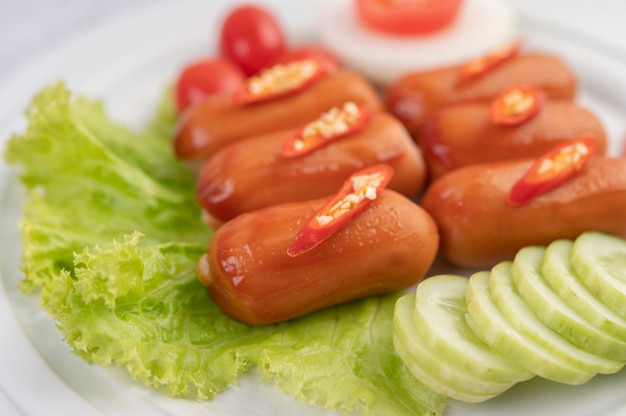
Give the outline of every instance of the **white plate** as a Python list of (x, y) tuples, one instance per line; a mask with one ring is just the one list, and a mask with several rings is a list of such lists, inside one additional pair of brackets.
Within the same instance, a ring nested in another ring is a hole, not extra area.
[[(133, 382), (121, 370), (91, 366), (71, 354), (50, 319), (40, 308), (36, 297), (24, 297), (16, 290), (16, 283), (21, 277), (19, 269), (20, 245), (16, 222), (20, 215), (22, 191), (14, 175), (2, 161), (0, 165), (0, 389), (0, 409), (13, 414), (44, 415), (161, 414), (230, 415), (274, 415), (278, 414), (321, 415), (336, 414), (309, 407), (284, 396), (275, 388), (261, 384), (254, 375), (244, 376), (239, 386), (220, 395), (216, 400), (204, 403), (171, 399)], [(107, 22), (34, 62), (0, 86), (0, 145), (2, 149), (10, 132), (22, 129), (25, 123), (21, 115), (32, 94), (46, 84), (64, 78), (72, 90), (104, 99), (111, 114), (117, 119), (138, 126), (151, 114), (163, 87), (187, 60), (210, 53), (219, 17), (230, 3), (225, 0), (185, 0)], [(582, 7), (568, 7), (569, 14), (559, 14), (555, 3), (526, 0), (514, 3), (520, 10), (520, 21), (529, 47), (558, 53), (570, 64), (579, 77), (582, 89), (579, 100), (601, 117), (612, 141), (611, 152), (619, 152), (626, 129), (626, 46), (620, 45), (610, 30), (621, 31), (621, 40), (626, 37), (615, 16)], [(626, 413), (626, 398), (623, 394), (626, 370), (616, 375), (597, 377), (584, 386), (570, 387), (535, 379), (521, 384), (499, 397), (479, 405), (469, 405), (449, 400), (446, 416), (509, 415), (622, 415)], [(296, 42), (314, 38), (312, 18), (315, 14), (315, 2), (263, 1), (274, 10)], [(575, 26), (591, 15), (604, 18), (607, 25), (595, 31), (586, 26)], [(536, 14), (537, 6), (544, 10), (544, 15)]]

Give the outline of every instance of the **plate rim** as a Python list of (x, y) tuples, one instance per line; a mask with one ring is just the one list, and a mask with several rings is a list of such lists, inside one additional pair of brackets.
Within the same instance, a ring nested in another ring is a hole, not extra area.
[[(18, 86), (13, 89), (12, 85), (20, 86), (32, 79), (41, 84), (46, 82), (45, 78), (46, 70), (34, 68), (46, 68), (52, 62), (57, 61), (55, 65), (59, 63), (59, 48), (64, 52), (60, 55), (65, 55), (78, 48), (73, 42), (66, 42), (50, 50), (43, 56), (35, 57), (29, 60), (27, 64), (32, 68), (23, 72), (15, 69), (0, 85), (0, 91), (8, 91), (7, 96), (12, 96), (12, 92), (19, 90)], [(12, 129), (21, 127), (12, 121), (5, 127), (6, 120), (12, 115), (19, 114), (27, 105), (32, 94), (42, 86), (38, 85), (18, 94), (19, 99), (8, 105), (0, 101), (0, 147), (3, 151)], [(0, 164), (0, 204), (4, 205), (11, 183), (17, 180), (17, 173), (8, 166), (2, 157)], [(105, 20), (90, 29), (90, 33), (106, 30), (114, 22), (123, 19), (129, 22), (137, 17), (133, 15), (126, 15), (122, 17), (118, 16)], [(170, 10), (181, 7), (167, 3), (163, 3), (149, 9), (149, 13), (156, 15), (168, 14)], [(2, 278), (0, 301), (0, 308), (4, 308), (4, 300), (9, 300), (4, 285), (4, 278)], [(2, 398), (6, 386), (0, 383), (0, 399), (7, 399), (9, 404), (15, 405), (11, 400), (12, 396), (8, 395)], [(626, 44), (621, 47), (617, 47), (611, 44), (608, 49), (617, 49), (626, 57)], [(521, 21), (532, 19), (531, 15), (520, 13)], [(182, 2), (189, 5), (202, 3), (197, 0), (186, 0)], [(266, 4), (278, 4), (283, 2), (278, 0), (262, 2)], [(603, 42), (602, 36), (593, 36), (594, 42)], [(134, 11), (138, 14), (147, 13), (144, 8)], [(7, 302), (6, 306), (13, 312), (11, 306)], [(570, 26), (561, 22), (562, 27)], [(229, 3), (225, 0), (218, 4)], [(0, 409), (3, 402), (0, 400)], [(9, 115), (3, 117), (9, 111)], [(59, 375), (60, 380), (64, 379)], [(216, 7), (219, 2), (215, 2)], [(82, 39), (79, 43), (84, 43)], [(2, 317), (0, 322), (4, 322)], [(625, 68), (626, 64), (622, 64)], [(101, 414), (97, 412), (93, 414)]]

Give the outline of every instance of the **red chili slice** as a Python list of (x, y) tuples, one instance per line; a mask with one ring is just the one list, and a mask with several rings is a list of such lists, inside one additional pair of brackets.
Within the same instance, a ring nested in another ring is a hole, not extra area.
[(304, 59), (306, 60), (294, 61), (283, 64), (277, 64), (267, 69), (261, 71), (259, 74), (249, 77), (243, 87), (231, 96), (232, 103), (238, 105), (243, 105), (257, 103), (280, 98), (294, 94), (311, 86), (327, 74), (324, 68), (316, 59)]
[(492, 102), (490, 109), (490, 116), (493, 123), (497, 125), (506, 126), (516, 126), (532, 119), (539, 113), (543, 106), (545, 99), (545, 95), (542, 89), (531, 85), (518, 85), (506, 89), (499, 94)]
[(285, 141), (282, 148), (282, 155), (289, 158), (301, 156), (309, 153), (333, 141), (350, 135), (359, 131), (365, 127), (371, 118), (371, 111), (362, 106), (359, 106), (353, 102), (347, 102), (341, 107), (335, 107), (324, 113), (317, 119), (309, 123)]
[(512, 188), (507, 199), (512, 205), (521, 205), (557, 187), (581, 170), (596, 151), (596, 141), (590, 137), (581, 137), (564, 142), (537, 159), (525, 174)]
[(469, 62), (460, 67), (460, 78), (463, 80), (469, 80), (477, 78), (492, 70), (503, 63), (519, 54), (521, 47), (521, 41), (519, 40), (512, 43), (475, 60)]
[(353, 219), (369, 207), (387, 185), (393, 176), (393, 168), (385, 164), (380, 164), (357, 171), (348, 178), (335, 196), (312, 217), (300, 230), (289, 247), (287, 253), (293, 257), (311, 250), (330, 237), (340, 229), (348, 224)]

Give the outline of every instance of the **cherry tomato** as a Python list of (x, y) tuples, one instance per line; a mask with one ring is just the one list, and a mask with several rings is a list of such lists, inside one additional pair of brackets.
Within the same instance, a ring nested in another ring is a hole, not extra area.
[(520, 205), (526, 203), (543, 194), (557, 187), (581, 170), (595, 153), (596, 143), (594, 138), (584, 136), (564, 142), (538, 158), (520, 180), (513, 185), (507, 200), (514, 205)]
[(254, 74), (285, 52), (285, 36), (281, 27), (272, 15), (261, 7), (250, 5), (244, 5), (234, 9), (226, 16), (221, 29), (219, 40), (220, 55), (233, 61), (248, 75)]
[(392, 34), (403, 35), (415, 35), (424, 34), (436, 31), (450, 24), (456, 16), (462, 0), (356, 0), (355, 4), (357, 15), (362, 22), (375, 29)]
[(532, 85), (517, 85), (506, 89), (499, 94), (492, 102), (490, 109), (490, 116), (493, 123), (497, 125), (506, 126), (516, 126), (532, 119), (539, 113), (545, 100), (545, 95), (542, 89)]
[(175, 89), (177, 107), (180, 113), (189, 106), (203, 100), (207, 97), (217, 94), (228, 94), (238, 90), (244, 85), (246, 77), (244, 73), (234, 64), (224, 59), (218, 58), (213, 59), (205, 59), (194, 62), (185, 67), (179, 75)]
[(267, 66), (273, 66), (277, 64), (285, 64), (294, 61), (309, 59), (316, 59), (327, 72), (331, 72), (337, 69), (341, 66), (340, 60), (330, 51), (322, 47), (314, 45), (303, 45), (287, 50), (273, 61)]

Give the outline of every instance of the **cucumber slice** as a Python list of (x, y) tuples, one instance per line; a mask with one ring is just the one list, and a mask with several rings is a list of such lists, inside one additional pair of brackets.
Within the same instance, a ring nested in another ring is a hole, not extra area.
[(523, 299), (533, 313), (548, 327), (562, 336), (577, 347), (592, 354), (613, 360), (623, 361), (626, 357), (626, 343), (617, 339), (602, 331), (590, 323), (569, 306), (556, 293), (549, 285), (542, 275), (540, 268), (547, 248), (534, 246), (521, 249), (514, 258), (510, 271), (515, 286)]
[(609, 374), (616, 372), (623, 367), (622, 363), (600, 357), (589, 353), (576, 347), (541, 322), (518, 293), (513, 281), (510, 270), (512, 262), (502, 262), (495, 266), (491, 271), (489, 279), (489, 289), (495, 304), (509, 323), (518, 333), (575, 366), (579, 369), (587, 372)]
[(421, 382), (436, 393), (445, 396), (461, 401), (469, 403), (481, 403), (494, 397), (497, 395), (484, 395), (467, 393), (454, 390), (441, 381), (436, 378), (432, 375), (421, 368), (418, 362), (414, 360), (413, 355), (409, 353), (409, 348), (405, 346), (403, 342), (397, 340), (394, 335), (394, 347), (398, 355), (412, 374)]
[(574, 242), (570, 259), (572, 266), (586, 286), (590, 288), (591, 292), (610, 308), (626, 320), (626, 240), (610, 235), (597, 232), (587, 232), (580, 235)]
[(534, 374), (522, 369), (511, 361), (492, 350), (474, 334), (467, 324), (465, 317), (467, 310), (465, 295), (468, 281), (466, 277), (451, 275), (437, 275), (423, 281), (417, 286), (413, 318), (417, 331), (426, 343), (452, 366), (477, 378), (490, 381), (503, 382), (516, 382), (532, 378)]
[(522, 334), (509, 322), (498, 308), (493, 299), (489, 288), (490, 272), (479, 272), (472, 275), (469, 280), (466, 296), (468, 304), (468, 311), (467, 322), (474, 332), (493, 349), (505, 356), (514, 358), (520, 365), (544, 378), (562, 383), (575, 385), (584, 383), (591, 379), (596, 373), (579, 368), (551, 348), (547, 348)]
[(556, 240), (548, 246), (542, 264), (541, 271), (544, 277), (560, 298), (564, 300), (571, 308), (575, 310), (595, 327), (621, 340), (626, 341), (626, 321), (592, 294), (587, 286), (585, 286), (578, 275), (573, 269), (570, 262), (570, 255), (573, 244), (572, 240)]
[(393, 327), (393, 341), (396, 351), (409, 370), (423, 383), (437, 393), (459, 400), (472, 403), (481, 402), (498, 395), (516, 383), (499, 383), (480, 380), (451, 367), (444, 357), (437, 353), (428, 346), (417, 331), (413, 319), (413, 312), (415, 301), (415, 294), (407, 294), (398, 299), (394, 312)]

